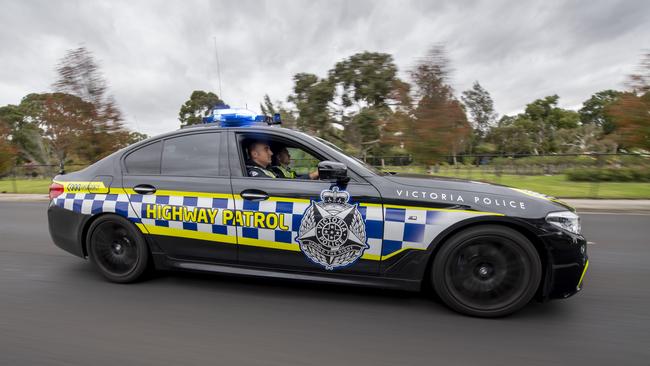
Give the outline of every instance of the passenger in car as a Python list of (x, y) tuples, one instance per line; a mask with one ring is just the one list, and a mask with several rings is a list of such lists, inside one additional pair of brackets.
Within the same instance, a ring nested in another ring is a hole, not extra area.
[(278, 163), (270, 168), (278, 178), (293, 179), (309, 179), (313, 180), (318, 179), (318, 171), (311, 172), (307, 174), (303, 175), (297, 175), (295, 171), (290, 167), (291, 160), (291, 156), (288, 150), (284, 145), (275, 153), (275, 159)]

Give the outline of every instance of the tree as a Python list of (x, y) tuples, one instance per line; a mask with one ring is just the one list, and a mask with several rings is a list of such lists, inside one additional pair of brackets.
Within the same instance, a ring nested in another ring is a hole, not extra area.
[(580, 118), (580, 122), (583, 124), (593, 124), (602, 127), (605, 134), (609, 134), (613, 132), (615, 128), (615, 125), (610, 115), (606, 113), (608, 107), (618, 100), (622, 93), (622, 92), (609, 89), (601, 91), (594, 94), (587, 100), (583, 103), (583, 107), (579, 110)]
[(299, 73), (294, 76), (294, 83), (293, 94), (288, 97), (288, 101), (294, 104), (297, 110), (297, 114), (296, 125), (298, 129), (323, 138), (332, 138), (340, 139), (332, 127), (332, 119), (330, 115), (328, 105), (332, 101), (334, 93), (334, 88), (331, 82), (326, 79), (319, 79), (316, 75), (307, 73)]
[(25, 110), (25, 105), (21, 103), (20, 105), (7, 105), (0, 108), (0, 122), (8, 132), (7, 133), (8, 142), (16, 154), (16, 163), (20, 164), (28, 162), (48, 163), (48, 151), (43, 143), (40, 130), (37, 125), (31, 121)]
[(646, 150), (650, 150), (650, 51), (642, 57), (636, 73), (630, 75), (628, 84), (630, 91), (620, 96), (618, 100), (610, 105), (607, 112), (612, 116), (616, 129), (618, 140), (624, 147), (639, 148)]
[(181, 127), (189, 125), (202, 124), (202, 118), (207, 116), (215, 106), (224, 103), (217, 95), (211, 92), (207, 92), (200, 90), (196, 90), (192, 92), (189, 100), (188, 100), (181, 106), (179, 114), (179, 120), (181, 123)]
[(263, 103), (260, 103), (260, 109), (262, 113), (263, 114), (272, 116), (277, 113), (275, 107), (271, 101), (269, 95), (265, 94), (263, 98)]
[(522, 114), (515, 116), (503, 116), (495, 127), (491, 129), (485, 139), (494, 144), (498, 153), (503, 155), (518, 154), (530, 154), (534, 149), (530, 131), (534, 123)]
[(628, 78), (628, 85), (632, 93), (638, 96), (646, 94), (650, 91), (650, 52), (646, 52), (643, 56), (637, 68), (637, 73), (631, 74)]
[(494, 109), (494, 103), (489, 93), (477, 81), (473, 84), (472, 88), (463, 92), (461, 98), (469, 113), (472, 126), (480, 138), (483, 138), (487, 133), (496, 120), (497, 115)]
[(0, 176), (4, 175), (12, 168), (15, 163), (16, 151), (10, 140), (10, 129), (8, 125), (1, 120), (0, 121)]
[(127, 143), (130, 145), (140, 141), (142, 141), (150, 137), (146, 134), (138, 132), (131, 132), (128, 134), (128, 138)]
[(280, 114), (281, 119), (283, 127), (293, 129), (296, 127), (296, 118), (293, 112), (289, 108), (285, 107), (281, 101), (276, 101), (274, 105), (267, 93), (264, 97), (263, 101), (260, 105), (261, 112), (265, 115), (271, 115)]
[(640, 148), (646, 150), (650, 150), (650, 91), (642, 95), (638, 96), (633, 93), (625, 93), (615, 102), (609, 107), (608, 112), (612, 117), (616, 126), (616, 132), (619, 141), (623, 147), (632, 148)]
[(391, 55), (383, 53), (369, 52), (368, 51), (355, 54), (337, 63), (329, 72), (329, 80), (334, 85), (336, 93), (333, 100), (341, 103), (332, 102), (337, 108), (337, 122), (344, 127), (344, 137), (348, 146), (356, 148), (358, 154), (365, 155), (371, 151), (378, 153), (382, 148), (380, 136), (388, 116), (392, 113), (388, 106), (388, 102), (396, 79), (397, 68)]
[(108, 94), (107, 83), (100, 71), (98, 64), (91, 53), (83, 46), (73, 50), (68, 51), (57, 67), (58, 78), (54, 85), (55, 94), (59, 95), (55, 98), (60, 102), (65, 99), (66, 103), (72, 103), (69, 97), (64, 98), (60, 95), (73, 95), (92, 106), (93, 119), (91, 124), (85, 127), (84, 133), (80, 136), (86, 143), (79, 147), (78, 155), (88, 161), (93, 161), (106, 155), (124, 146), (128, 140), (128, 132), (123, 126), (122, 114), (113, 97)]
[(391, 55), (383, 53), (367, 52), (362, 52), (354, 55), (337, 63), (333, 69), (329, 71), (329, 78), (335, 84), (341, 87), (342, 91), (341, 99), (345, 107), (351, 106), (353, 102), (365, 102), (366, 106), (375, 107), (385, 106), (392, 89), (393, 82), (396, 76), (397, 68)]
[(405, 131), (405, 146), (414, 156), (418, 160), (428, 163), (432, 163), (440, 159), (440, 154), (452, 154), (455, 163), (456, 156), (461, 150), (469, 137), (471, 128), (459, 101), (453, 95), (453, 90), (447, 82), (449, 73), (449, 61), (442, 46), (436, 46), (431, 49), (426, 56), (418, 62), (410, 74), (415, 86), (416, 106), (413, 112), (413, 118), (409, 119)]
[(73, 95), (64, 93), (46, 93), (44, 94), (31, 94), (25, 97), (21, 103), (26, 109), (26, 113), (42, 131), (44, 139), (48, 142), (52, 154), (60, 165), (64, 165), (73, 153), (78, 153), (88, 144), (87, 131), (93, 127), (96, 111), (93, 104)]
[(543, 154), (555, 152), (557, 148), (556, 134), (559, 129), (569, 129), (576, 128), (579, 124), (579, 115), (577, 112), (563, 109), (557, 107), (559, 99), (558, 95), (553, 95), (538, 99), (527, 105), (523, 116), (530, 122), (526, 124), (527, 130), (531, 134), (533, 145), (533, 153), (538, 154)]

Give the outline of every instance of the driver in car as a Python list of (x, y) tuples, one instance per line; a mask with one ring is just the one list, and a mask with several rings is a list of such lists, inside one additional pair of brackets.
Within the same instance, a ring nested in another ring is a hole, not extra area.
[(246, 163), (247, 173), (249, 177), (265, 177), (276, 178), (277, 176), (270, 169), (273, 153), (268, 143), (258, 140), (248, 144), (248, 154), (250, 159)]

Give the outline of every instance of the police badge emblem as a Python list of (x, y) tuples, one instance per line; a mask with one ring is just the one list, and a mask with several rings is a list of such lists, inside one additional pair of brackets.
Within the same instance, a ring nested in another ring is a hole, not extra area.
[(368, 248), (366, 235), (365, 224), (356, 204), (354, 205), (348, 203), (350, 197), (347, 191), (339, 191), (338, 187), (334, 187), (330, 190), (325, 190), (320, 194), (321, 202), (312, 201), (311, 205), (306, 210), (302, 218), (297, 239), (301, 250), (311, 261), (324, 267), (329, 270), (350, 265), (362, 256), (364, 251)]

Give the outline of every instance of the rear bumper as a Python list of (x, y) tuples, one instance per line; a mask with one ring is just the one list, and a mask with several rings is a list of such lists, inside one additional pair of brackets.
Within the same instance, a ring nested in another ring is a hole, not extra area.
[(55, 244), (60, 248), (79, 257), (85, 258), (85, 254), (83, 248), (83, 229), (90, 216), (68, 210), (50, 203), (48, 210), (48, 225), (50, 234)]

